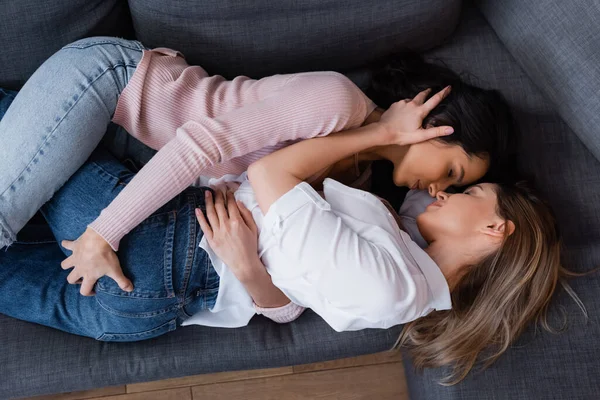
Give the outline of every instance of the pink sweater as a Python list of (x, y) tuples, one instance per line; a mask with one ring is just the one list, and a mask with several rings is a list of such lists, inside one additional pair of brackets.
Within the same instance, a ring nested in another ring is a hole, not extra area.
[(122, 238), (146, 218), (193, 183), (201, 175), (218, 177), (228, 173), (240, 174), (253, 162), (261, 157), (298, 140), (327, 135), (333, 132), (360, 126), (376, 106), (362, 91), (343, 75), (335, 72), (313, 72), (273, 76), (257, 80), (242, 76), (229, 81), (218, 75), (210, 76), (199, 66), (189, 66), (180, 52), (166, 48), (158, 48), (145, 52), (135, 72), (119, 99), (112, 121), (121, 126), (134, 137), (158, 152), (137, 174), (123, 190), (89, 227), (101, 235), (116, 252)]

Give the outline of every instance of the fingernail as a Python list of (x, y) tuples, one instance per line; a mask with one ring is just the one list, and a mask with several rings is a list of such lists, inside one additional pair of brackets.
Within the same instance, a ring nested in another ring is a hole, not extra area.
[(195, 210), (195, 214), (198, 216), (200, 213), (200, 211), (197, 207)]
[(211, 194), (210, 191), (206, 190), (208, 191), (205, 191), (205, 197), (208, 198), (209, 198)]
[(445, 128), (444, 131), (445, 134), (449, 134), (448, 135), (453, 133), (454, 131), (454, 129), (450, 127), (449, 128)]

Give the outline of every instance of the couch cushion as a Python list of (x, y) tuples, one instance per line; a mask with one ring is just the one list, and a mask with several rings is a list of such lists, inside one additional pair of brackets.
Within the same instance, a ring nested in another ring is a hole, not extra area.
[[(386, 330), (369, 330), (341, 333), (334, 332), (320, 317), (308, 310), (297, 320), (291, 324), (279, 325), (262, 317), (255, 317), (247, 327), (237, 329), (215, 328), (196, 326), (186, 327), (152, 340), (130, 343), (108, 343), (64, 333), (54, 329), (13, 319), (0, 314), (0, 364), (2, 368), (2, 378), (0, 382), (0, 398), (9, 398), (81, 390), (215, 372), (276, 367), (328, 360), (383, 351), (392, 346), (399, 333), (397, 328)], [(59, 253), (58, 246), (48, 247), (49, 258), (56, 257), (55, 251)]]
[(87, 36), (106, 35), (132, 37), (133, 32), (126, 0), (3, 0), (1, 4), (0, 38), (2, 39), (2, 50), (0, 54), (0, 87), (7, 89), (16, 89), (21, 87), (31, 74), (48, 58), (63, 46), (73, 41)]
[[(600, 211), (597, 206), (600, 193), (600, 163), (558, 115), (552, 112), (550, 105), (514, 60), (478, 11), (466, 8), (458, 29), (450, 42), (427, 54), (442, 60), (455, 70), (470, 73), (475, 83), (498, 89), (505, 95), (514, 110), (521, 137), (519, 148), (519, 168), (533, 178), (556, 212), (566, 247), (564, 263), (567, 268), (579, 271), (589, 270), (600, 265)], [(487, 370), (469, 375), (462, 383), (451, 387), (445, 387), (434, 383), (443, 377), (447, 371), (440, 369), (427, 370), (422, 374), (416, 374), (409, 358), (404, 358), (411, 400), (456, 399), (587, 399), (596, 398), (600, 390), (600, 344), (596, 339), (600, 334), (600, 298), (597, 291), (600, 286), (600, 272), (586, 277), (574, 279), (571, 283), (575, 291), (581, 298), (590, 316), (587, 322), (576, 304), (562, 290), (558, 291), (550, 308), (550, 320), (555, 328), (561, 326), (561, 307), (564, 307), (568, 323), (566, 332), (556, 335), (541, 330), (536, 334), (533, 324), (500, 359)]]
[(597, 158), (600, 160), (600, 100), (598, 89), (600, 85), (600, 8), (596, 2), (552, 0), (534, 1), (510, 0), (499, 1), (493, 0), (479, 0), (478, 4), (484, 15), (504, 44), (545, 96), (553, 103), (559, 113)]
[(279, 1), (263, 0), (218, 0), (166, 2), (162, 0), (129, 0), (136, 36), (148, 47), (164, 46), (175, 48), (183, 53), (190, 64), (202, 64), (210, 73), (223, 75), (230, 78), (240, 74), (256, 78), (272, 74), (308, 70), (353, 68), (400, 47), (409, 47), (421, 50), (438, 44), (453, 31), (459, 16), (461, 0), (380, 0), (376, 1), (350, 0), (341, 2), (334, 0)]

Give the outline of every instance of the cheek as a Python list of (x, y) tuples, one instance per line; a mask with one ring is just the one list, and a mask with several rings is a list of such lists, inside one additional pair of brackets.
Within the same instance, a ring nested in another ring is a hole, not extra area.
[(443, 207), (420, 215), (417, 221), (420, 230), (424, 237), (429, 241), (443, 237), (452, 237), (465, 238), (473, 229), (473, 223), (471, 213), (463, 207), (458, 207), (453, 204), (447, 204)]

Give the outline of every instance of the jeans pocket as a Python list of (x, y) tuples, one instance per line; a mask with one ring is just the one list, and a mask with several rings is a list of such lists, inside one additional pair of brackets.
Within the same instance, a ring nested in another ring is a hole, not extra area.
[(176, 319), (173, 319), (155, 328), (139, 332), (129, 333), (104, 333), (96, 339), (100, 341), (115, 342), (128, 342), (139, 341), (154, 338), (175, 330), (177, 326)]
[(116, 317), (131, 319), (145, 319), (159, 317), (177, 310), (178, 303), (176, 298), (170, 299), (154, 299), (135, 297), (127, 297), (116, 295), (101, 291), (96, 291), (95, 300), (101, 308)]
[(117, 254), (124, 274), (130, 279), (134, 287), (133, 292), (126, 292), (120, 289), (116, 282), (111, 278), (104, 276), (98, 280), (95, 289), (97, 293), (106, 293), (112, 296), (145, 299), (175, 299), (175, 292), (173, 286), (173, 257), (176, 220), (176, 211), (152, 215), (139, 225), (121, 240), (119, 250)]

